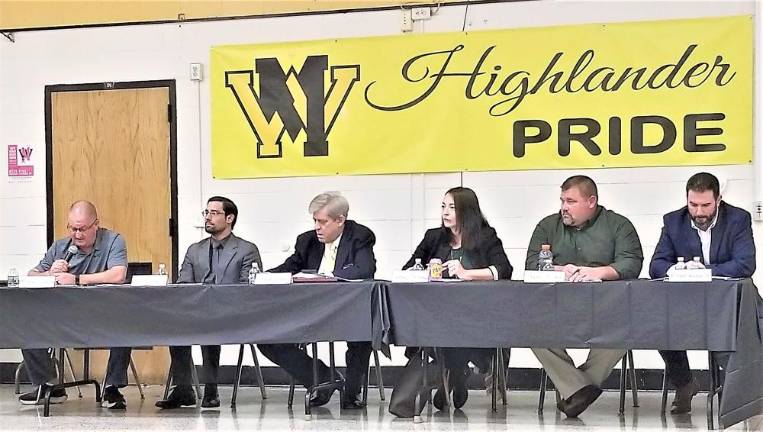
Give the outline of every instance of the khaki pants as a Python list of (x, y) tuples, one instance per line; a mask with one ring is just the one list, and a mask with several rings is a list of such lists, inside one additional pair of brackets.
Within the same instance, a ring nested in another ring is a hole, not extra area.
[(532, 350), (564, 399), (568, 398), (573, 394), (587, 385), (594, 385), (598, 387), (607, 378), (614, 367), (622, 358), (626, 354), (626, 350), (606, 349), (591, 349), (585, 363), (578, 367), (575, 366), (573, 361), (565, 349), (561, 348), (548, 349), (540, 348), (533, 348)]

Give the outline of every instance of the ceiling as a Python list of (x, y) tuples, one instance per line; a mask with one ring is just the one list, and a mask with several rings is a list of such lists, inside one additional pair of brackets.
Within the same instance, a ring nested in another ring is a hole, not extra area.
[(75, 0), (46, 1), (42, 0), (0, 0), (0, 29), (7, 32), (34, 29), (46, 29), (62, 27), (119, 24), (126, 23), (161, 22), (233, 17), (332, 11), (338, 10), (383, 8), (419, 4), (454, 3), (458, 0), (444, 0), (439, 2), (406, 0), (362, 0), (348, 1), (326, 0), (220, 0), (216, 1), (198, 0), (140, 0), (136, 1), (122, 0), (83, 1)]

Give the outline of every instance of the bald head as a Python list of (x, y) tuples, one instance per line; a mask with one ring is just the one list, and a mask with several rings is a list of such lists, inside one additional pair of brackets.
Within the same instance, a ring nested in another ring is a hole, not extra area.
[(96, 240), (98, 228), (98, 220), (96, 207), (91, 202), (82, 200), (72, 204), (69, 211), (67, 227), (69, 231), (69, 236), (74, 244), (82, 251), (88, 253), (93, 247)]
[(97, 218), (97, 210), (94, 204), (88, 201), (84, 200), (80, 200), (75, 202), (70, 206), (69, 213), (71, 215), (83, 216), (88, 218), (92, 220)]

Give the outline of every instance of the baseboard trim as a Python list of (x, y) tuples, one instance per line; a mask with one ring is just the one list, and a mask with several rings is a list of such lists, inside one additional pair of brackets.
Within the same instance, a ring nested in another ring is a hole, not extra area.
[[(540, 368), (510, 368), (508, 376), (509, 388), (517, 390), (533, 390), (539, 388), (540, 376)], [(637, 388), (645, 390), (658, 390), (662, 389), (663, 369), (636, 369)], [(289, 376), (280, 368), (273, 366), (261, 367), (266, 385), (286, 385), (290, 383)], [(18, 363), (8, 362), (0, 362), (0, 384), (13, 384), (16, 370)], [(392, 387), (403, 370), (403, 366), (382, 366), (382, 377), (385, 387)], [(235, 366), (225, 365), (220, 368), (219, 374), (220, 384), (232, 386), (236, 370)], [(256, 378), (252, 367), (245, 366), (242, 372), (241, 384), (247, 386), (256, 385)], [(619, 369), (616, 369), (603, 384), (604, 389), (612, 390), (619, 389)], [(693, 374), (699, 381), (704, 391), (709, 387), (709, 376), (707, 370), (693, 370)], [(479, 389), (484, 388), (483, 375), (473, 374), (467, 383), (471, 389)], [(372, 367), (370, 385), (376, 386), (376, 374)], [(22, 383), (30, 384), (26, 374), (22, 373)], [(197, 365), (199, 375), (203, 381), (203, 369)], [(341, 367), (337, 369), (343, 373), (345, 368)]]

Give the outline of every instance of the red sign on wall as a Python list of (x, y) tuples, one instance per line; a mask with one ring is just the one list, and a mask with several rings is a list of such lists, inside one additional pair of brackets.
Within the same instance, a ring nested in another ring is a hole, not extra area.
[(34, 167), (31, 162), (31, 157), (33, 149), (30, 147), (24, 147), (20, 148), (16, 145), (8, 145), (8, 177), (26, 177), (34, 175)]

